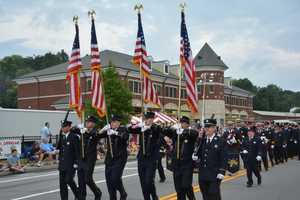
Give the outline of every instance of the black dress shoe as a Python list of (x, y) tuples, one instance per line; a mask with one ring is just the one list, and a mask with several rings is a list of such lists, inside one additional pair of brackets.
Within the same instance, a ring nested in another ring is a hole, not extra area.
[(249, 188), (253, 186), (253, 183), (247, 182), (247, 187)]
[(126, 200), (127, 198), (127, 193), (124, 193), (126, 194), (122, 194), (120, 197), (120, 200)]
[(261, 186), (262, 181), (261, 178), (258, 178), (257, 182), (259, 186), (260, 184)]

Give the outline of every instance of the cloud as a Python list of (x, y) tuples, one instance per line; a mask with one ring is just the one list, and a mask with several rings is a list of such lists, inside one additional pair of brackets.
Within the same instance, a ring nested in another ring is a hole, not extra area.
[[(289, 78), (294, 79), (300, 74), (300, 51), (294, 51), (276, 45), (272, 40), (275, 36), (277, 38), (284, 37), (284, 33), (288, 32), (288, 29), (277, 30), (273, 33), (269, 25), (265, 25), (257, 18), (252, 18), (247, 17), (243, 18), (230, 18), (214, 24), (206, 24), (199, 26), (192, 26), (190, 29), (191, 44), (195, 55), (198, 52), (205, 42), (208, 42), (216, 52), (229, 67), (229, 69), (226, 73), (227, 76), (231, 76), (234, 78), (242, 78), (247, 77), (256, 84), (263, 85), (274, 83), (286, 88), (292, 88), (300, 91), (300, 85), (283, 80), (277, 75), (290, 73)], [(260, 33), (268, 31), (273, 34), (269, 34), (269, 38), (266, 38)]]
[[(61, 49), (66, 49), (68, 53), (71, 48), (74, 35), (74, 26), (71, 20), (64, 19), (55, 25), (49, 22), (47, 18), (47, 15), (38, 13), (34, 11), (32, 12), (27, 12), (12, 16), (10, 20), (1, 22), (0, 42), (3, 42), (16, 39), (23, 39), (21, 43), (24, 47), (35, 49), (43, 49), (47, 51), (58, 51)], [(101, 48), (112, 49), (121, 51), (125, 51), (124, 43), (129, 37), (133, 37), (134, 29), (132, 25), (116, 24), (96, 21), (96, 27), (99, 38), (101, 42), (100, 44)], [(80, 36), (82, 51), (84, 54), (89, 53), (90, 31), (90, 23), (81, 23), (79, 20)], [(38, 19), (34, 17), (38, 15)], [(154, 27), (150, 27), (151, 29), (155, 29)]]
[[(256, 84), (263, 85), (270, 83), (275, 83), (285, 88), (291, 88), (300, 90), (300, 84), (296, 84), (300, 70), (300, 51), (298, 38), (300, 31), (297, 20), (300, 15), (296, 12), (300, 4), (296, 3), (277, 3), (270, 0), (263, 3), (256, 1), (249, 3), (241, 2), (221, 3), (217, 1), (208, 2), (204, 7), (201, 1), (189, 1), (186, 18), (189, 35), (194, 55), (198, 52), (205, 42), (209, 43), (229, 67), (226, 75), (236, 78), (247, 77)], [(89, 54), (90, 32), (90, 25), (87, 14), (88, 9), (94, 8), (97, 13), (96, 24), (97, 34), (101, 49), (110, 49), (127, 53), (133, 52), (137, 28), (136, 13), (132, 10), (135, 2), (110, 0), (79, 0), (67, 1), (47, 0), (44, 4), (37, 1), (20, 1), (12, 0), (7, 3), (0, 3), (1, 16), (0, 23), (0, 45), (4, 55), (16, 51), (22, 53), (26, 52), (41, 53), (48, 51), (56, 52), (62, 49), (70, 52), (74, 35), (74, 26), (71, 20), (74, 14), (79, 15), (81, 48), (82, 55)], [(156, 59), (168, 59), (173, 63), (178, 63), (179, 45), (179, 29), (180, 19), (178, 9), (179, 0), (168, 2), (159, 0), (149, 1), (143, 1), (145, 8), (143, 15), (143, 22), (148, 52)], [(268, 7), (272, 1), (272, 9), (266, 12), (264, 5)], [(8, 47), (14, 47), (9, 50), (4, 50)], [(290, 78), (282, 78), (283, 75)], [(11, 11), (5, 13), (1, 11)]]

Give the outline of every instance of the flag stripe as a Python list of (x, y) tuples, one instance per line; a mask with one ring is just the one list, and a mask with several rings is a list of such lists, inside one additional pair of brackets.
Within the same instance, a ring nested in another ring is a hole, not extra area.
[(158, 95), (156, 91), (153, 83), (150, 76), (151, 72), (151, 70), (147, 55), (146, 45), (143, 30), (141, 18), (141, 14), (139, 12), (138, 15), (138, 28), (136, 44), (134, 52), (133, 61), (133, 63), (137, 66), (141, 68), (141, 72), (142, 72), (144, 76), (143, 81), (143, 90), (141, 95), (143, 95), (144, 100), (146, 103), (153, 102), (151, 103), (158, 105), (156, 106), (160, 106), (160, 101)]
[(182, 12), (181, 15), (181, 30), (180, 51), (180, 61), (181, 65), (184, 69), (185, 77), (186, 81), (187, 101), (188, 106), (190, 109), (192, 113), (194, 113), (198, 112), (198, 96), (196, 82), (196, 69), (192, 54), (192, 52), (190, 44), (186, 26), (184, 12)]
[(104, 117), (106, 114), (106, 108), (104, 95), (103, 84), (101, 78), (101, 60), (100, 58), (98, 45), (94, 20), (93, 18), (92, 20), (91, 33), (91, 64), (90, 62), (92, 73), (92, 101), (92, 107), (96, 109), (100, 117)]
[(71, 55), (69, 61), (69, 65), (67, 69), (67, 81), (69, 81), (69, 89), (70, 93), (69, 98), (69, 107), (75, 109), (77, 113), (77, 114), (81, 119), (83, 109), (82, 98), (80, 84), (80, 71), (82, 67), (81, 59), (80, 54), (79, 33), (79, 29), (77, 24), (75, 24), (75, 36), (72, 49)]

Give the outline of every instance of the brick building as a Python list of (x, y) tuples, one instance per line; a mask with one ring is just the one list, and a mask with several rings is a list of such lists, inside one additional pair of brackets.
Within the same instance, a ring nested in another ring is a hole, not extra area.
[[(200, 113), (195, 118), (209, 117), (214, 113), (220, 124), (224, 124), (225, 120), (248, 119), (252, 114), (253, 107), (252, 102), (253, 95), (249, 92), (231, 85), (231, 79), (224, 77), (224, 73), (228, 68), (219, 56), (214, 52), (210, 46), (206, 43), (195, 57), (197, 77)], [(17, 92), (18, 94), (18, 108), (60, 110), (67, 108), (68, 94), (65, 83), (66, 71), (68, 63), (64, 63), (24, 75), (16, 79), (18, 86)], [(162, 105), (161, 111), (172, 114), (176, 114), (178, 105), (178, 65), (170, 65), (167, 60), (159, 61), (153, 60), (150, 56), (152, 71), (152, 77), (159, 95)], [(115, 65), (121, 79), (128, 82), (128, 85), (133, 94), (132, 105), (138, 113), (141, 105), (140, 98), (141, 87), (139, 79), (139, 69), (131, 64), (132, 56), (122, 53), (109, 50), (100, 51), (101, 62), (104, 69), (108, 67), (110, 62)], [(91, 75), (89, 67), (89, 56), (82, 57), (83, 69), (81, 75), (81, 86), (85, 97), (89, 97), (91, 86)], [(183, 80), (182, 97), (182, 113), (189, 114), (186, 102), (186, 97), (185, 84)], [(150, 109), (159, 109), (154, 105), (146, 105)]]

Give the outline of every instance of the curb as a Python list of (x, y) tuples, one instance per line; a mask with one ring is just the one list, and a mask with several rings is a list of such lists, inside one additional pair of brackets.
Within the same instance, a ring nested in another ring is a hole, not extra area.
[[(58, 164), (54, 164), (50, 165), (45, 165), (40, 167), (34, 166), (29, 166), (26, 168), (25, 169), (25, 173), (37, 172), (41, 172), (48, 171), (57, 170), (58, 168)], [(8, 170), (6, 170), (1, 172), (0, 173), (0, 177), (12, 175), (18, 173), (14, 173)], [(95, 166), (102, 165), (104, 164), (104, 159), (100, 160), (97, 160)], [(127, 160), (128, 161), (132, 161), (136, 159), (136, 156), (129, 156)]]

